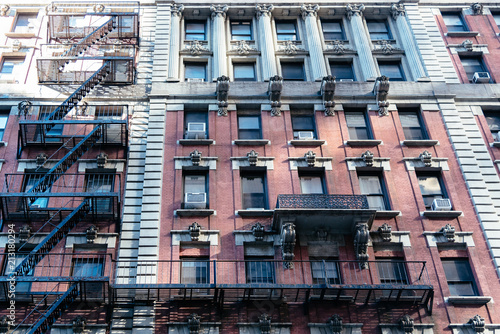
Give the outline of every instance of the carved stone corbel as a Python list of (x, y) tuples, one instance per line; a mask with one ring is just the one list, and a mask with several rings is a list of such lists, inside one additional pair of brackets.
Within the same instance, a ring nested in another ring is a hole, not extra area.
[(184, 9), (184, 6), (181, 4), (177, 4), (173, 3), (175, 4), (171, 4), (171, 14), (172, 16), (181, 17)]
[(190, 153), (190, 158), (193, 166), (199, 166), (201, 161), (202, 153), (196, 149), (194, 151)]
[(25, 242), (30, 238), (32, 230), (30, 226), (28, 225), (24, 225), (20, 228), (19, 235), (19, 241), (21, 242)]
[(367, 150), (360, 156), (362, 157), (364, 162), (367, 167), (373, 167), (374, 158), (374, 154), (371, 151)]
[(44, 153), (39, 153), (36, 157), (36, 163), (37, 167), (40, 167), (44, 165), (48, 159), (48, 155)]
[(485, 330), (485, 323), (484, 318), (478, 315), (475, 315), (473, 318), (469, 319), (468, 324), (470, 324), (473, 329), (474, 329), (476, 333), (483, 333)]
[(294, 249), (296, 241), (296, 234), (295, 225), (290, 222), (282, 225), (281, 231), (282, 251), (282, 256), (284, 263), (284, 267), (289, 269), (293, 268), (293, 264), (294, 254)]
[(213, 19), (218, 16), (222, 17), (224, 19), (226, 18), (226, 14), (229, 8), (227, 5), (211, 5), (210, 9), (212, 13), (211, 15), (212, 19)]
[(269, 86), (268, 93), (270, 97), (271, 109), (271, 115), (274, 116), (280, 116), (281, 114), (281, 95), (283, 87), (283, 78), (280, 76), (276, 75), (272, 77), (271, 77), (269, 81)]
[(10, 10), (10, 6), (6, 4), (2, 4), (4, 5), (1, 5), (0, 10), (0, 16), (5, 17), (3, 16), (7, 16)]
[(479, 3), (475, 3), (471, 5), (471, 8), (473, 12), (473, 15), (483, 15), (483, 5)]
[(228, 99), (229, 83), (229, 77), (228, 77), (224, 75), (217, 78), (216, 89), (217, 98), (218, 104), (218, 115), (221, 116), (227, 116)]
[(251, 150), (248, 154), (247, 152), (248, 163), (249, 161), (250, 166), (256, 166), (258, 161), (258, 154), (255, 150)]
[(328, 231), (325, 229), (319, 228), (316, 232), (316, 236), (318, 241), (327, 241), (328, 237)]
[(346, 15), (349, 20), (354, 16), (362, 16), (363, 10), (364, 12), (365, 6), (362, 4), (348, 4), (346, 7)]
[(405, 334), (409, 334), (413, 333), (414, 329), (414, 320), (408, 315), (404, 315), (401, 319), (400, 317), (399, 323), (401, 330), (404, 331)]
[(95, 4), (93, 7), (93, 11), (97, 13), (102, 13), (105, 9), (105, 8), (104, 4)]
[(441, 228), (439, 232), (446, 238), (448, 242), (454, 242), (455, 240), (455, 231), (456, 233), (455, 227), (450, 224), (446, 224), (445, 226)]
[(354, 247), (357, 259), (360, 263), (361, 269), (368, 269), (368, 260), (369, 256), (367, 252), (369, 237), (369, 231), (367, 223), (357, 223), (354, 234)]
[(305, 18), (308, 16), (312, 16), (316, 17), (317, 15), (318, 10), (319, 12), (320, 7), (318, 4), (312, 5), (314, 4), (302, 4), (301, 8), (300, 9), (302, 17), (305, 21)]
[(264, 237), (265, 229), (263, 225), (259, 222), (257, 222), (257, 223), (253, 225), (251, 229), (254, 237), (256, 241), (263, 241)]
[(379, 227), (378, 230), (380, 236), (384, 242), (390, 242), (392, 238), (392, 227), (386, 223), (385, 223)]
[(197, 222), (193, 222), (188, 228), (190, 234), (191, 240), (192, 241), (198, 241), (199, 239), (201, 227)]
[(389, 78), (385, 76), (382, 76), (375, 79), (374, 91), (378, 105), (379, 109), (379, 116), (388, 116), (388, 108), (390, 104), (387, 100), (389, 89), (390, 87)]
[(195, 313), (193, 313), (189, 316), (188, 317), (188, 329), (190, 334), (199, 334), (201, 327), (201, 317)]
[(261, 16), (266, 16), (270, 17), (271, 15), (272, 10), (273, 12), (274, 6), (271, 4), (259, 4), (255, 6), (255, 13), (258, 19)]
[(312, 151), (308, 151), (304, 156), (305, 159), (308, 165), (308, 167), (314, 167), (316, 162), (316, 154)]
[(81, 334), (84, 332), (87, 322), (85, 318), (81, 316), (76, 316), (72, 321), (72, 325), (73, 333), (76, 333)]
[(328, 321), (329, 326), (333, 334), (341, 334), (343, 330), (343, 319), (338, 314), (334, 314)]
[(473, 51), (473, 42), (471, 40), (468, 39), (464, 40), (461, 44), (461, 46), (467, 50), (468, 51)]
[(26, 100), (19, 102), (18, 106), (19, 114), (25, 117), (29, 115), (32, 106), (32, 102), (28, 101), (29, 100)]
[(425, 167), (431, 167), (432, 165), (432, 154), (428, 151), (426, 150), (420, 154), (419, 157), (422, 162), (423, 162)]
[(96, 239), (98, 235), (98, 229), (95, 225), (91, 225), (86, 231), (86, 239), (87, 243), (93, 244)]
[(96, 156), (96, 161), (98, 169), (99, 168), (104, 168), (106, 164), (108, 159), (108, 155), (104, 153), (100, 153), (100, 154)]
[(260, 333), (263, 334), (270, 334), (271, 332), (271, 318), (268, 314), (264, 313), (259, 317), (259, 323)]
[(321, 88), (320, 92), (322, 96), (325, 110), (325, 116), (334, 116), (334, 111), (335, 103), (334, 98), (336, 79), (333, 75), (324, 76), (321, 83)]

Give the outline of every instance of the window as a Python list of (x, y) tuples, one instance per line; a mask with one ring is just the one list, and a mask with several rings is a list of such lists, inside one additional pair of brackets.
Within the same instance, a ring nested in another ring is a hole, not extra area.
[(350, 61), (331, 61), (330, 64), (331, 74), (336, 77), (336, 80), (343, 81), (355, 81), (355, 79), (352, 62)]
[(420, 189), (421, 191), (426, 209), (430, 209), (435, 198), (436, 199), (443, 198), (447, 198), (442, 181), (440, 175), (423, 173), (418, 173), (417, 175)]
[(484, 112), (485, 117), (487, 121), (489, 128), (493, 136), (495, 142), (500, 142), (500, 113), (496, 112)]
[[(48, 126), (41, 125), (37, 125), (35, 135), (37, 141), (46, 142), (53, 142), (60, 143), (62, 140), (61, 136), (62, 136), (64, 128), (64, 123), (59, 123)], [(38, 119), (41, 120), (46, 120), (49, 116), (57, 107), (55, 106), (49, 106), (44, 108), (40, 111)]]
[(10, 108), (5, 109), (1, 108), (0, 109), (0, 141), (3, 141), (4, 137), (4, 135), (8, 119), (10, 110)]
[(73, 260), (73, 271), (72, 276), (79, 277), (99, 277), (103, 275), (103, 271), (104, 267), (101, 258), (79, 258)]
[(406, 268), (404, 260), (401, 258), (393, 258), (387, 259), (381, 258), (377, 258), (377, 267), (381, 285), (382, 284), (398, 284), (405, 285), (409, 284), (409, 279)]
[(294, 114), (292, 112), (291, 121), (292, 119), (293, 139), (303, 140), (301, 139), (307, 140), (316, 139), (314, 115)]
[(207, 75), (206, 70), (207, 64), (202, 62), (186, 62), (185, 65), (185, 81), (190, 82), (202, 82), (207, 81)]
[(467, 77), (469, 81), (472, 81), (475, 72), (488, 72), (480, 56), (460, 56), (460, 59), (463, 67), (466, 73)]
[(362, 111), (346, 111), (345, 113), (346, 121), (348, 129), (349, 137), (352, 140), (360, 140), (371, 139), (371, 134), (367, 124), (366, 113)]
[(262, 139), (260, 120), (260, 115), (238, 115), (238, 139)]
[(301, 192), (303, 194), (323, 194), (325, 193), (324, 188), (323, 176), (321, 175), (304, 175), (302, 174), (298, 177), (300, 178)]
[(34, 27), (33, 23), (37, 18), (37, 14), (35, 13), (19, 13), (16, 18), (16, 22), (13, 29), (13, 32), (18, 33), (27, 33), (32, 32), (32, 31)]
[(478, 295), (470, 265), (467, 259), (442, 259), (443, 268), (445, 272), (445, 274), (450, 292), (450, 295), (455, 296), (476, 296)]
[(0, 74), (0, 79), (7, 80), (12, 80), (16, 79), (15, 77), (16, 73), (20, 70), (18, 69), (23, 66), (25, 58), (11, 58), (5, 57), (7, 58), (4, 58), (1, 65)]
[(468, 29), (463, 19), (462, 15), (458, 12), (449, 12), (447, 13), (442, 13), (443, 20), (447, 28), (448, 32), (463, 32), (468, 31)]
[[(107, 173), (103, 170), (96, 169), (87, 172), (85, 178), (85, 185), (86, 192), (93, 193), (109, 193), (114, 191), (114, 173)], [(108, 197), (94, 197), (96, 198), (91, 198), (92, 210), (103, 213), (108, 213), (112, 212), (113, 208), (113, 199)]]
[[(95, 120), (121, 120), (124, 113), (123, 106), (113, 106), (107, 105), (105, 106), (96, 106), (95, 115)], [(122, 136), (125, 136), (124, 132), (123, 124), (104, 124), (103, 127), (105, 131), (105, 139), (107, 143), (122, 143)]]
[[(5, 256), (3, 271), (3, 276), (8, 276), (15, 271), (15, 270), (21, 263), (28, 254), (29, 253), (20, 253), (19, 254), (17, 250), (14, 254), (14, 264), (12, 267), (12, 259), (9, 263), (10, 256)], [(28, 294), (31, 289), (31, 282), (16, 282), (15, 291), (16, 295)], [(33, 276), (33, 269), (26, 274), (23, 276)], [(7, 250), (5, 250), (5, 254), (8, 254)], [(6, 288), (1, 288), (0, 292), (1, 291)], [(23, 251), (25, 251), (24, 248), (23, 246)], [(7, 294), (7, 291), (4, 292)]]
[(298, 40), (297, 28), (296, 23), (295, 21), (276, 21), (276, 26), (277, 40), (279, 41), (294, 40)]
[(186, 111), (184, 120), (185, 128), (185, 139), (204, 139), (208, 138), (208, 132), (207, 121), (208, 113), (206, 112), (190, 111)]
[(275, 273), (274, 262), (272, 258), (247, 257), (245, 258), (246, 268), (246, 282), (248, 283), (271, 284), (275, 282)]
[(345, 36), (343, 28), (342, 22), (341, 20), (329, 21), (325, 21), (322, 21), (322, 25), (323, 35), (325, 40), (345, 40)]
[(417, 111), (412, 111), (403, 109), (399, 109), (399, 116), (406, 140), (423, 140), (428, 139), (425, 130), (424, 126), (422, 125), (422, 121), (420, 117), (420, 113)]
[(375, 20), (371, 19), (366, 21), (369, 33), (371, 40), (388, 40), (392, 39), (392, 38), (387, 21), (383, 20)]
[(209, 258), (199, 257), (197, 258), (181, 258), (181, 284), (206, 284), (210, 283), (210, 267)]
[(263, 174), (257, 173), (243, 173), (241, 177), (242, 189), (242, 205), (243, 209), (267, 209), (267, 198), (265, 188), (265, 178)]
[(304, 81), (305, 79), (304, 66), (303, 62), (288, 62), (282, 61), (281, 64), (281, 68), (282, 76), (285, 81)]
[(206, 40), (206, 22), (202, 21), (186, 20), (185, 27), (185, 40), (191, 41), (194, 40)]
[(184, 176), (184, 201), (183, 205), (185, 209), (206, 209), (208, 200), (207, 191), (207, 179), (206, 174), (198, 174), (194, 175), (188, 174)]
[(387, 77), (392, 81), (405, 81), (405, 77), (403, 72), (401, 63), (399, 60), (395, 61), (385, 61), (379, 60), (378, 63), (380, 74)]
[(252, 31), (251, 22), (243, 21), (235, 21), (237, 22), (232, 22), (230, 23), (231, 29), (231, 36), (232, 40), (245, 40), (247, 41), (252, 40)]
[(234, 81), (256, 81), (255, 64), (253, 63), (235, 63), (233, 64), (234, 74)]
[(321, 260), (317, 259), (311, 261), (311, 268), (313, 280), (313, 284), (341, 284), (341, 279), (339, 273), (340, 272), (339, 267), (339, 262), (330, 259), (328, 260)]
[(359, 184), (360, 186), (361, 194), (367, 196), (369, 207), (370, 209), (381, 210), (385, 210), (389, 207), (387, 203), (387, 198), (384, 185), (380, 175), (358, 175)]
[[(24, 192), (28, 191), (34, 187), (42, 178), (49, 170), (47, 169), (40, 168), (38, 169), (26, 169), (25, 172), (23, 182), (23, 190)], [(30, 205), (30, 209), (35, 210), (41, 208), (46, 208), (48, 205), (49, 197), (39, 197), (35, 199)], [(45, 193), (50, 193), (51, 190), (50, 187), (43, 192)], [(32, 198), (28, 199), (28, 203), (30, 203), (31, 199)]]
[(495, 23), (500, 30), (500, 13), (493, 13), (493, 16)]

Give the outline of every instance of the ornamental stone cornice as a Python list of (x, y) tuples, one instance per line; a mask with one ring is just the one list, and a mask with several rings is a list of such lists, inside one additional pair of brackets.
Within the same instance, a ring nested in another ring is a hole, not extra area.
[(257, 17), (264, 16), (270, 17), (271, 15), (272, 10), (273, 12), (274, 6), (271, 4), (257, 4), (255, 8), (255, 12)]
[(180, 5), (173, 3), (175, 4), (171, 4), (171, 15), (177, 17), (181, 17), (184, 9), (184, 5), (180, 4)]
[(211, 15), (212, 19), (214, 19), (217, 17), (221, 17), (224, 19), (226, 18), (226, 14), (229, 8), (227, 5), (211, 5), (210, 10), (212, 14)]
[(365, 9), (365, 6), (362, 4), (348, 4), (346, 7), (346, 15), (349, 20), (354, 16), (358, 16), (362, 17), (362, 14)]
[(316, 17), (317, 15), (318, 10), (319, 12), (320, 6), (317, 4), (314, 5), (310, 4), (303, 4), (300, 9), (302, 17), (305, 20), (307, 16), (311, 16)]

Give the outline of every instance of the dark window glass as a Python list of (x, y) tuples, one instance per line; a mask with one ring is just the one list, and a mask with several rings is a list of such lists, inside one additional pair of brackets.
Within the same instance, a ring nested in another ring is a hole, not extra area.
[(479, 56), (460, 56), (460, 59), (463, 67), (470, 82), (472, 80), (475, 72), (487, 72), (486, 67), (485, 67), (481, 57)]
[[(23, 191), (28, 191), (31, 189), (43, 178), (44, 174), (48, 172), (48, 169), (40, 169), (36, 170), (32, 169), (26, 169), (25, 172), (23, 182)], [(37, 197), (30, 205), (30, 209), (35, 210), (39, 208), (47, 208), (49, 200), (49, 197)], [(52, 192), (50, 187), (43, 192), (48, 193)], [(28, 203), (32, 200), (30, 199)]]
[(339, 21), (322, 21), (322, 25), (323, 35), (325, 40), (345, 40), (345, 37), (341, 20), (337, 20)]
[(99, 277), (103, 275), (104, 265), (100, 259), (92, 258), (77, 258), (79, 259), (74, 259), (73, 264), (73, 272), (72, 276), (79, 277)]
[(377, 258), (377, 267), (379, 275), (380, 281), (383, 284), (400, 284), (404, 285), (409, 284), (409, 279), (406, 268), (404, 260), (401, 258), (393, 258), (389, 259)]
[(205, 30), (206, 28), (205, 21), (186, 21), (185, 28), (185, 40), (206, 40), (206, 34)]
[(246, 257), (246, 279), (247, 283), (251, 283), (270, 284), (275, 283), (275, 272), (274, 263), (271, 258), (260, 258)]
[(189, 63), (185, 63), (185, 80), (188, 81), (205, 81), (207, 80), (206, 69), (206, 63), (195, 63), (187, 62)]
[[(86, 178), (86, 191), (90, 193), (109, 193), (114, 191), (114, 179), (115, 175), (110, 173), (106, 174), (98, 173), (87, 173)], [(102, 197), (99, 197), (91, 199), (91, 203), (93, 204), (92, 209), (95, 209), (96, 212), (111, 212), (113, 208), (113, 200), (110, 198)]]
[(381, 210), (387, 210), (388, 206), (387, 203), (388, 203), (384, 185), (380, 176), (381, 175), (358, 175), (358, 178), (360, 186), (361, 194), (367, 196), (368, 202), (370, 209)]
[(371, 40), (387, 40), (392, 39), (388, 25), (387, 21), (383, 20), (367, 20), (367, 25)]
[(286, 40), (298, 40), (298, 37), (296, 23), (295, 21), (276, 21), (277, 40), (281, 41)]
[(9, 110), (0, 110), (0, 141), (3, 141), (6, 127), (9, 115)]
[[(5, 260), (3, 270), (3, 275), (8, 276), (14, 272), (17, 267), (18, 267), (28, 254), (29, 253), (20, 253), (16, 252), (11, 256), (5, 256)], [(30, 293), (31, 289), (31, 282), (16, 282), (15, 289), (15, 295), (25, 295)], [(26, 274), (23, 274), (23, 276), (33, 276), (33, 269)], [(4, 253), (9, 253), (6, 249)], [(14, 261), (14, 265), (12, 267), (12, 261)], [(4, 292), (7, 294), (7, 291)], [(23, 248), (24, 250), (24, 245)]]
[(208, 258), (198, 257), (200, 258), (181, 258), (181, 284), (205, 284), (210, 283), (210, 263)]
[(237, 81), (255, 81), (256, 79), (255, 66), (253, 63), (235, 63), (233, 64), (234, 74), (234, 80)]
[(452, 12), (448, 13), (442, 13), (442, 16), (445, 24), (447, 28), (448, 32), (459, 32), (468, 31), (468, 29), (465, 23), (461, 14), (456, 12)]
[(351, 80), (354, 81), (355, 79), (352, 63), (347, 61), (342, 62), (336, 61), (331, 61), (330, 64), (331, 72), (333, 76), (335, 76), (337, 81), (347, 81)]
[(184, 138), (187, 139), (204, 139), (208, 138), (208, 129), (207, 122), (208, 112), (189, 111), (185, 111), (184, 125), (185, 129)]
[(294, 139), (316, 139), (315, 128), (314, 115), (292, 115), (291, 119), (292, 123), (293, 133)]
[(489, 128), (494, 138), (494, 141), (499, 142), (500, 142), (500, 113), (498, 112), (484, 112), (485, 117), (487, 121)]
[(323, 260), (315, 259), (311, 261), (311, 268), (313, 280), (313, 284), (341, 284), (340, 270), (338, 261), (327, 259)]
[(260, 116), (256, 115), (255, 116), (249, 115), (242, 115), (238, 117), (238, 135), (239, 139), (262, 139), (260, 123)]
[(404, 75), (400, 61), (382, 61), (378, 61), (379, 68), (381, 75), (385, 76), (391, 79), (389, 80), (391, 81), (405, 81), (405, 79)]
[(399, 111), (399, 116), (406, 140), (420, 140), (427, 139), (427, 137), (422, 124), (418, 111)]
[(245, 174), (241, 176), (242, 190), (242, 205), (243, 209), (267, 209), (267, 200), (265, 188), (265, 177), (261, 174)]
[(305, 79), (304, 67), (303, 62), (281, 62), (282, 75), (284, 80), (289, 81), (304, 81)]
[(435, 198), (436, 199), (443, 198), (447, 198), (442, 182), (440, 175), (431, 175), (418, 173), (420, 174), (417, 174), (419, 185), (423, 198), (426, 209), (430, 209)]
[(231, 22), (231, 34), (232, 40), (252, 40), (252, 35), (251, 22), (239, 21), (235, 22)]
[(500, 14), (498, 13), (494, 13), (493, 16), (495, 23), (499, 28), (500, 30)]
[(478, 295), (474, 279), (469, 262), (465, 259), (442, 259), (443, 268), (445, 272), (446, 277), (450, 292), (450, 295), (455, 296), (474, 296)]
[(371, 139), (371, 135), (366, 121), (366, 113), (359, 111), (346, 111), (345, 114), (349, 135), (349, 139), (354, 140), (358, 140)]

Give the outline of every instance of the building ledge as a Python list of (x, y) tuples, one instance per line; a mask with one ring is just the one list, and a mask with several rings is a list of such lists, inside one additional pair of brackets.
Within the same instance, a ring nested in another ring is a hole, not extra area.
[(5, 33), (5, 36), (11, 38), (34, 38), (38, 36), (34, 33), (28, 33), (12, 32), (9, 32)]
[(210, 216), (215, 214), (215, 210), (211, 209), (179, 209), (174, 211), (174, 215), (180, 216), (183, 217), (205, 217)]
[(324, 144), (325, 144), (326, 141), (324, 140), (291, 140), (290, 143), (291, 145), (296, 146), (320, 146)]
[(439, 141), (437, 140), (405, 140), (401, 142), (403, 146), (404, 145), (409, 147), (418, 146), (429, 147), (434, 146), (439, 144)]
[(377, 146), (382, 144), (382, 140), (368, 139), (366, 140), (349, 140), (345, 141), (345, 144), (349, 146)]
[(500, 142), (496, 141), (492, 143), (491, 142), (491, 146), (495, 147), (500, 148)]
[(240, 139), (238, 140), (234, 140), (234, 144), (240, 146), (263, 146), (267, 145), (271, 143), (270, 140), (264, 139)]
[(451, 304), (456, 305), (467, 304), (482, 305), (486, 304), (492, 300), (492, 297), (488, 296), (451, 296), (449, 297), (448, 298), (448, 303)]
[(211, 139), (181, 139), (177, 141), (180, 145), (187, 146), (193, 146), (197, 145), (206, 146), (215, 144), (215, 140)]
[(246, 210), (238, 210), (237, 213), (239, 216), (246, 217), (272, 217), (274, 213), (274, 210), (256, 209), (248, 209)]
[(479, 32), (475, 31), (457, 31), (455, 32), (448, 32), (447, 31), (446, 36), (451, 37), (475, 37), (479, 35)]
[(422, 212), (422, 215), (430, 219), (449, 218), (456, 218), (463, 215), (463, 211), (453, 211), (455, 210), (449, 211), (432, 211), (429, 210)]
[(391, 210), (378, 210), (375, 215), (375, 219), (382, 218), (394, 218), (401, 215), (401, 211)]

